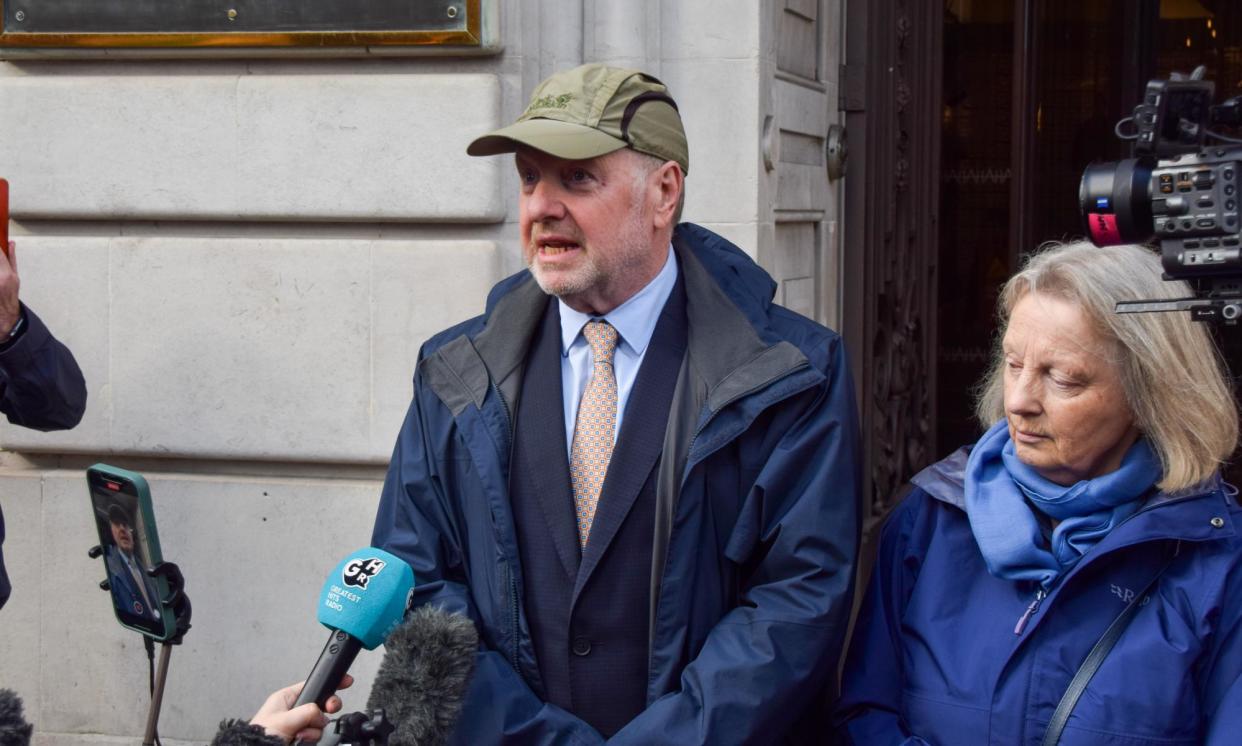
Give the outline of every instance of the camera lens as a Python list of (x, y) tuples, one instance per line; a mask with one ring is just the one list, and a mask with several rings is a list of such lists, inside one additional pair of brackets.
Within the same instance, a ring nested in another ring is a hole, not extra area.
[[(1090, 164), (1084, 171), (1079, 190), (1080, 210), (1084, 218), (1088, 234), (1095, 245), (1102, 246), (1144, 242), (1153, 236), (1155, 229), (1152, 212), (1152, 177), (1153, 163), (1149, 158), (1123, 160), (1113, 163)], [(1176, 229), (1171, 220), (1164, 229)]]

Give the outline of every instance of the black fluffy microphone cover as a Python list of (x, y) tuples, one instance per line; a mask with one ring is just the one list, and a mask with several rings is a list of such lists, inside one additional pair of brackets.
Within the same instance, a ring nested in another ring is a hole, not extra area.
[(30, 743), (33, 727), (24, 719), (22, 701), (16, 693), (7, 689), (0, 689), (0, 746), (26, 746)]
[(455, 726), (474, 665), (478, 642), (477, 632), (472, 621), (461, 615), (448, 613), (438, 608), (419, 607), (385, 641), (386, 652), (375, 679), (367, 706), (369, 710), (384, 708), (388, 719), (397, 729), (390, 737), (391, 746), (438, 746), (445, 743)]

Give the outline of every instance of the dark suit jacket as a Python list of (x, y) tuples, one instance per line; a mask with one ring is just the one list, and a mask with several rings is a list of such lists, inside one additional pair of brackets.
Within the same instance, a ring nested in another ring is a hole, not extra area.
[(577, 715), (608, 737), (645, 709), (648, 669), (650, 584), (656, 504), (655, 481), (671, 400), (686, 347), (685, 292), (679, 279), (658, 321), (627, 404), (586, 547), (580, 549), (564, 433), (559, 308), (552, 298), (532, 345), (516, 418), (511, 494), (523, 566), (528, 569), (525, 598), (545, 699)]
[(108, 577), (115, 606), (131, 614), (149, 619), (158, 619), (159, 615), (157, 591), (151, 579), (141, 571), (140, 562), (138, 564), (146, 594), (154, 608), (146, 602), (132, 574), (123, 560), (121, 551), (114, 545), (110, 545), (105, 548), (108, 570)]

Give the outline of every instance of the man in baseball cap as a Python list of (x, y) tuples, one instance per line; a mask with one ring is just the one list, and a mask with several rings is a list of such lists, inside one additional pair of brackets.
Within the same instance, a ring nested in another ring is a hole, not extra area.
[(825, 712), (850, 606), (858, 530), (857, 438), (852, 385), (840, 340), (834, 333), (771, 302), (775, 284), (745, 253), (704, 228), (678, 222), (690, 160), (679, 106), (664, 83), (640, 71), (590, 64), (553, 75), (536, 88), (518, 121), (470, 142), (469, 155), (513, 154), (520, 187), (518, 228), (528, 269), (494, 287), (484, 314), (432, 338), (422, 349), (413, 402), (393, 453), (372, 540), (409, 562), (420, 579), (411, 604), (434, 604), (475, 620), (482, 644), (454, 738), (460, 743), (742, 743), (824, 738), (825, 730), (809, 721)]

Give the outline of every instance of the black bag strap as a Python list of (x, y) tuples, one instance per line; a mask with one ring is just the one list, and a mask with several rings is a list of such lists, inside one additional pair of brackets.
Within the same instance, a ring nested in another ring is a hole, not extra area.
[(1042, 742), (1042, 746), (1056, 746), (1078, 700), (1105, 659), (1160, 578), (1180, 553), (1181, 542), (1178, 541), (1170, 558), (1112, 622), (1088, 654), (1065, 691), (1051, 719)]

